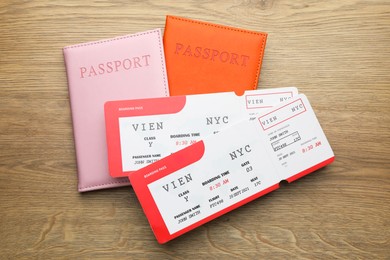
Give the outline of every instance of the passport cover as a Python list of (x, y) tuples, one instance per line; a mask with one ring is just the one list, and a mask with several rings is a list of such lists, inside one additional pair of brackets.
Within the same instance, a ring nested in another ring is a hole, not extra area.
[(129, 185), (129, 181), (125, 178), (119, 179), (114, 179), (110, 177), (108, 169), (107, 151), (105, 133), (104, 110), (104, 102), (111, 100), (145, 98), (169, 96), (164, 54), (162, 44), (162, 37), (160, 28), (130, 35), (64, 47), (63, 51), (67, 74), (75, 143), (78, 173), (78, 188), (79, 192)]
[(179, 95), (198, 94), (218, 92), (226, 92), (235, 91), (239, 96), (246, 90), (252, 90), (257, 89), (258, 80), (261, 68), (264, 51), (267, 37), (266, 33), (252, 31), (225, 26), (168, 15), (166, 18), (166, 23), (164, 35), (164, 46), (169, 83), (170, 93), (172, 96)]

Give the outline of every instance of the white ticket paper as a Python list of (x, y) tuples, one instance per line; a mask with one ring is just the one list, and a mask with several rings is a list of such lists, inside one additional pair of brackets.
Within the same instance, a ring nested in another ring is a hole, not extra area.
[(197, 142), (150, 165), (130, 174), (129, 178), (158, 241), (164, 243), (196, 227), (269, 192), (278, 188), (280, 181), (285, 180), (291, 182), (328, 164), (334, 160), (334, 154), (306, 96), (301, 94), (261, 114), (254, 120), (244, 120), (220, 131), (217, 135), (211, 135)]
[(208, 135), (216, 133), (222, 129), (243, 119), (256, 118), (258, 114), (272, 107), (297, 95), (297, 89), (293, 87), (246, 91), (243, 96), (238, 96), (233, 92), (158, 98), (123, 101), (117, 101), (107, 102), (105, 106), (107, 142), (110, 175), (114, 177), (128, 176), (129, 172), (135, 171), (172, 153), (192, 144)]

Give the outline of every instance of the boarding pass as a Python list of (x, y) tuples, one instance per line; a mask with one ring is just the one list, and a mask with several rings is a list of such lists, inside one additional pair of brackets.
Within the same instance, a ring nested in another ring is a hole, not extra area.
[(222, 130), (218, 134), (208, 136), (193, 144), (137, 171), (129, 174), (129, 178), (157, 239), (160, 243), (164, 243), (250, 201), (278, 188), (280, 181), (285, 180), (291, 182), (328, 164), (334, 160), (334, 154), (306, 96), (301, 94), (257, 116), (256, 120), (244, 120)]
[(266, 110), (275, 105), (296, 96), (298, 92), (295, 87), (246, 91), (242, 96), (238, 96), (233, 92), (194, 95), (120, 101), (109, 101), (105, 105), (106, 135), (107, 139), (109, 170), (111, 177), (122, 177), (160, 159), (193, 143), (208, 135), (215, 133), (228, 126), (243, 119), (254, 118), (261, 112)]

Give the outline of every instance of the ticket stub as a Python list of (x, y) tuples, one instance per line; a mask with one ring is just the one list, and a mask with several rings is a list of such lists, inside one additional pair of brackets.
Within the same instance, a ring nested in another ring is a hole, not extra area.
[(334, 161), (334, 154), (306, 96), (301, 94), (258, 116), (256, 120), (244, 120), (220, 131), (217, 135), (211, 135), (191, 145), (135, 172), (130, 173), (129, 178), (157, 239), (159, 243), (164, 243), (250, 201), (278, 188), (280, 181), (285, 180), (291, 182)]
[(274, 105), (289, 99), (297, 95), (297, 89), (293, 87), (246, 91), (241, 97), (232, 92), (169, 97), (121, 101), (112, 101), (105, 104), (106, 131), (108, 151), (109, 170), (111, 177), (119, 177), (128, 176), (129, 172), (137, 170), (193, 143), (208, 135), (215, 133), (222, 129), (245, 118), (256, 118), (259, 113), (268, 109)]

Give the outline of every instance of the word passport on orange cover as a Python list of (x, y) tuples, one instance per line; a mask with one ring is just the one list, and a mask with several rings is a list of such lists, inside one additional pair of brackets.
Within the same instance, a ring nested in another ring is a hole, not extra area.
[(170, 92), (171, 96), (234, 91), (239, 95), (243, 94), (245, 90), (252, 90), (257, 89), (258, 81), (267, 37), (266, 33), (252, 31), (173, 16), (167, 16), (164, 37), (164, 46), (168, 78)]

